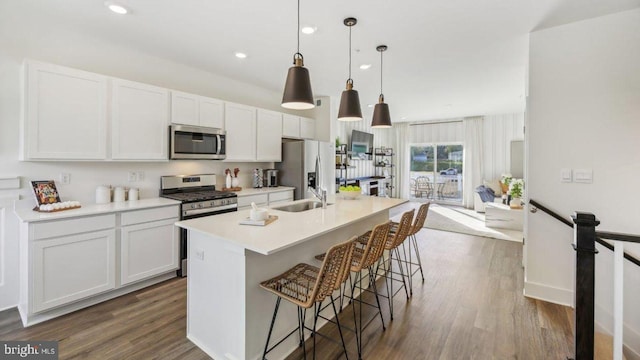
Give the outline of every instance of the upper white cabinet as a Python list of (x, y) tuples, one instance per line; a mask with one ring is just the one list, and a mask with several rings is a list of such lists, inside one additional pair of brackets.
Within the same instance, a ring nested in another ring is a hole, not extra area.
[(257, 109), (257, 146), (256, 161), (271, 161), (278, 162), (282, 161), (282, 150), (281, 139), (282, 141), (283, 116), (281, 113), (262, 109)]
[(171, 122), (177, 124), (182, 124), (196, 126), (203, 126), (224, 129), (224, 102), (220, 100), (176, 91), (171, 91)]
[(282, 136), (288, 138), (300, 138), (300, 117), (295, 115), (283, 114)]
[(315, 122), (313, 119), (296, 116), (295, 115), (283, 114), (282, 137), (290, 138), (315, 139), (316, 132), (315, 129)]
[(256, 109), (249, 106), (227, 102), (225, 106), (226, 148), (226, 161), (256, 161)]
[(300, 134), (301, 138), (306, 139), (315, 139), (316, 135), (315, 127), (315, 123), (314, 119), (301, 117), (300, 120)]
[(113, 79), (111, 83), (112, 96), (111, 103), (111, 142), (112, 146), (111, 157), (115, 160), (164, 160), (168, 159), (167, 148), (168, 144), (169, 104), (169, 93), (166, 89), (120, 79)]
[(87, 160), (102, 160), (106, 158), (107, 94), (108, 90), (107, 77), (100, 75), (55, 65), (31, 61), (26, 61), (25, 66), (25, 109), (22, 130), (21, 160), (47, 160), (64, 159)]

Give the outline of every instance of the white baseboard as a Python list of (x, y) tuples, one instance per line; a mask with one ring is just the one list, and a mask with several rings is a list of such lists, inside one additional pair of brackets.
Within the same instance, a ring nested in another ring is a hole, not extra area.
[(524, 295), (527, 297), (545, 301), (565, 306), (574, 307), (573, 291), (571, 290), (553, 287), (537, 283), (525, 281), (524, 290)]

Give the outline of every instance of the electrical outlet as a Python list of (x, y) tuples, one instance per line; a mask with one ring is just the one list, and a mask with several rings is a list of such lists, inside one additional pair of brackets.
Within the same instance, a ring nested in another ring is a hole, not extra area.
[(204, 254), (205, 256), (204, 250), (196, 249), (195, 252), (196, 258), (200, 260), (204, 260)]
[(138, 171), (137, 174), (137, 181), (144, 181), (145, 177), (145, 172), (143, 171)]
[(68, 173), (61, 173), (59, 177), (60, 183), (63, 184), (70, 184), (70, 174)]
[(133, 182), (137, 181), (137, 176), (136, 172), (128, 172), (128, 180), (129, 182)]

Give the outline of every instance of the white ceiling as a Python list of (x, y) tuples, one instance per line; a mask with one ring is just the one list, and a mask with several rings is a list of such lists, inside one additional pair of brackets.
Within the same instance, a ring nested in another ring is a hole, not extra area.
[[(301, 1), (301, 24), (315, 26), (319, 30), (313, 35), (301, 35), (301, 52), (310, 71), (314, 95), (339, 96), (347, 80), (348, 60), (348, 28), (341, 23), (345, 17), (354, 16), (359, 22), (353, 29), (353, 79), (360, 96), (364, 114), (369, 120), (372, 110), (366, 106), (377, 101), (380, 83), (379, 55), (375, 49), (378, 44), (387, 44), (389, 49), (384, 56), (384, 93), (394, 121), (414, 121), (522, 111), (524, 107), (525, 70), (528, 47), (528, 33), (533, 30), (640, 7), (639, 0), (349, 0)], [(113, 0), (128, 7), (131, 13), (123, 17), (107, 11), (103, 0), (1, 0), (20, 16), (37, 16), (42, 18), (43, 26), (60, 26), (83, 32), (164, 58), (280, 92), (296, 46), (296, 0)], [(246, 52), (249, 58), (242, 60), (233, 57), (236, 51)], [(358, 69), (363, 62), (373, 66), (367, 71)]]

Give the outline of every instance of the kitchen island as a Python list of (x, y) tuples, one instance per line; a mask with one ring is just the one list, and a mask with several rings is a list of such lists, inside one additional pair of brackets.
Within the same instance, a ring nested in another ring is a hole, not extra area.
[[(261, 357), (276, 299), (274, 295), (260, 288), (259, 283), (283, 272), (301, 262), (320, 265), (314, 256), (324, 252), (331, 246), (360, 234), (389, 219), (389, 209), (406, 202), (406, 200), (363, 196), (356, 200), (345, 200), (338, 196), (329, 198), (330, 205), (325, 209), (320, 208), (299, 212), (288, 212), (270, 208), (269, 214), (278, 216), (278, 220), (264, 227), (237, 224), (250, 215), (248, 210), (177, 222), (176, 225), (188, 230), (189, 252), (187, 302), (187, 337), (210, 356), (216, 359), (256, 359)], [(297, 313), (293, 305), (285, 301), (281, 304), (271, 342), (276, 343), (297, 325)], [(270, 353), (270, 359), (283, 358), (298, 346), (298, 339), (293, 336)]]

